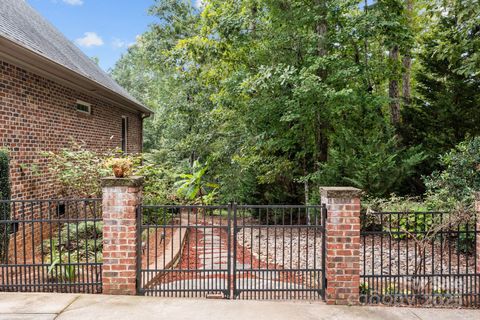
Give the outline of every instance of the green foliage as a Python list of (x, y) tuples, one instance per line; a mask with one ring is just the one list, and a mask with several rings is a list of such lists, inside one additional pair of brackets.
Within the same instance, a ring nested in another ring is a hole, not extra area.
[[(0, 200), (10, 200), (11, 195), (10, 174), (10, 164), (8, 150), (0, 148)], [(2, 223), (0, 226), (0, 262), (5, 262), (8, 258), (8, 252), (9, 236), (10, 230), (8, 224)], [(10, 220), (10, 205), (7, 203), (0, 203), (0, 219), (5, 221)]]
[(422, 239), (427, 236), (429, 231), (431, 231), (433, 226), (439, 223), (439, 221), (434, 221), (432, 214), (428, 214), (419, 212), (414, 212), (412, 213), (392, 214), (388, 221), (385, 222), (383, 228), (384, 230), (392, 233), (392, 238), (397, 239), (407, 239), (409, 238)]
[(475, 253), (476, 241), (476, 236), (474, 232), (474, 226), (473, 228), (472, 224), (468, 230), (465, 225), (461, 225), (458, 229), (459, 232), (458, 237), (457, 247), (459, 252), (462, 253), (467, 254), (471, 254)]
[(68, 197), (74, 196), (88, 198), (101, 196), (101, 177), (113, 176), (112, 166), (118, 164), (127, 164), (127, 171), (135, 175), (140, 175), (145, 178), (144, 189), (144, 203), (149, 204), (169, 204), (179, 202), (174, 185), (176, 178), (174, 170), (165, 159), (165, 154), (160, 151), (153, 150), (149, 153), (138, 155), (124, 155), (118, 150), (114, 150), (104, 153), (97, 153), (87, 150), (82, 146), (74, 144), (71, 148), (62, 150), (58, 152), (52, 152), (44, 153), (49, 160), (48, 164), (48, 168), (60, 185), (60, 195)]
[(65, 281), (69, 282), (74, 281), (78, 274), (79, 269), (75, 264), (89, 262), (99, 262), (103, 261), (102, 251), (103, 249), (102, 235), (103, 223), (88, 221), (86, 222), (70, 223), (64, 224), (60, 232), (60, 236), (49, 239), (44, 241), (40, 249), (43, 249), (43, 253), (46, 263), (50, 264), (48, 271), (50, 279), (57, 281)]
[(397, 147), (395, 136), (390, 138), (380, 131), (365, 130), (361, 133), (349, 127), (338, 134), (334, 141), (335, 145), (331, 147), (329, 152), (330, 160), (321, 166), (316, 176), (320, 185), (351, 185), (361, 189), (371, 196), (383, 196), (395, 191), (401, 190), (402, 186), (408, 178), (415, 174), (415, 167), (424, 160), (423, 153), (417, 148), (412, 148), (408, 150), (403, 150)]
[[(173, 184), (176, 174), (189, 172), (195, 161), (209, 161), (208, 179), (219, 184), (217, 200), (257, 203), (312, 203), (318, 200), (318, 186), (323, 185), (354, 185), (377, 197), (384, 197), (393, 192), (404, 195), (422, 193), (425, 187), (420, 177), (439, 168), (438, 154), (445, 152), (467, 136), (480, 134), (476, 109), (478, 105), (478, 0), (458, 1), (377, 1), (362, 7), (357, 1), (343, 0), (310, 1), (232, 0), (210, 0), (203, 10), (197, 10), (186, 0), (156, 0), (150, 11), (158, 20), (119, 61), (112, 72), (115, 79), (157, 113), (145, 123), (145, 149), (157, 159), (146, 170), (158, 178), (152, 198), (162, 203), (178, 201)], [(390, 85), (394, 81), (398, 84), (402, 121), (392, 126)], [(399, 59), (388, 57), (393, 48), (398, 48)], [(412, 67), (404, 64), (408, 57)]]
[(0, 149), (0, 199), (3, 200), (9, 200), (11, 195), (10, 176), (9, 169), (10, 171), (9, 160), (9, 155), (8, 150), (4, 149)]
[(426, 205), (420, 198), (412, 197), (403, 197), (392, 194), (387, 198), (377, 198), (369, 196), (362, 199), (362, 210), (365, 212), (426, 212), (430, 210)]
[(180, 174), (178, 178), (182, 178), (174, 184), (178, 187), (177, 192), (181, 197), (189, 201), (197, 201), (203, 204), (211, 204), (214, 202), (217, 190), (219, 186), (214, 183), (206, 181), (206, 173), (208, 169), (208, 164), (201, 165), (198, 161), (194, 161), (192, 168), (192, 173), (184, 174)]
[(468, 137), (480, 135), (478, 106), (480, 99), (480, 93), (478, 89), (480, 85), (480, 57), (479, 50), (480, 28), (480, 4), (478, 0), (459, 1), (455, 0), (436, 0), (428, 2), (422, 17), (423, 29), (418, 58), (420, 63), (416, 66), (415, 79), (415, 88), (416, 94), (414, 103), (404, 109), (405, 126), (403, 128), (405, 140), (409, 145), (423, 145), (423, 149), (428, 158), (419, 169), (418, 176), (427, 175), (434, 171), (439, 169), (441, 165), (438, 160), (438, 155), (446, 152)]
[(431, 207), (442, 209), (452, 209), (460, 205), (469, 207), (473, 204), (474, 198), (474, 193), (480, 190), (480, 136), (460, 143), (453, 149), (440, 157), (440, 162), (443, 168), (441, 171), (434, 172), (431, 176), (425, 178), (425, 183), (427, 187), (427, 201)]
[(155, 150), (154, 150), (149, 153), (143, 154), (143, 159), (142, 164), (135, 169), (135, 174), (138, 175), (143, 176), (145, 179), (143, 190), (143, 202), (146, 204), (159, 205), (163, 205), (177, 203), (179, 200), (176, 195), (176, 191), (174, 184), (176, 180), (176, 176), (173, 168), (166, 162), (163, 153)]
[(361, 283), (359, 287), (360, 293), (362, 295), (370, 295), (370, 294), (372, 291), (369, 287), (368, 283), (364, 283), (366, 282), (362, 283)]
[(60, 186), (59, 192), (61, 196), (68, 197), (75, 196), (85, 198), (97, 197), (101, 195), (100, 178), (107, 176), (112, 175), (111, 170), (103, 165), (107, 157), (88, 150), (83, 146), (74, 143), (70, 148), (61, 150), (58, 152), (45, 152), (44, 154), (48, 161), (48, 168)]
[[(363, 212), (361, 224), (363, 230), (391, 232), (392, 239), (409, 239), (414, 238), (418, 240), (425, 238), (432, 228), (440, 224), (439, 217), (434, 218), (432, 214), (427, 213), (429, 210), (425, 203), (421, 201), (417, 198), (401, 197), (392, 194), (389, 198), (385, 199), (379, 198), (369, 198), (362, 200), (362, 208)], [(386, 212), (383, 215), (371, 214), (373, 212)]]

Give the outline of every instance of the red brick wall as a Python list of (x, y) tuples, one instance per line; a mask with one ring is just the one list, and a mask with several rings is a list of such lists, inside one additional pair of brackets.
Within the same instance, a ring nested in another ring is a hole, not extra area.
[(354, 188), (332, 187), (330, 188), (321, 188), (322, 203), (326, 204), (327, 208), (326, 235), (326, 273), (327, 281), (326, 300), (328, 304), (349, 305), (359, 304), (360, 266), (360, 190)]
[[(139, 114), (123, 110), (106, 101), (90, 96), (17, 67), (0, 60), (0, 146), (8, 147), (11, 152), (11, 159), (12, 199), (41, 199), (53, 197), (57, 194), (51, 176), (47, 174), (45, 165), (46, 159), (41, 155), (41, 151), (57, 151), (70, 145), (72, 140), (86, 145), (88, 149), (98, 152), (107, 151), (121, 146), (121, 123), (122, 116), (128, 117), (129, 124), (127, 141), (128, 141), (127, 151), (133, 153), (141, 151), (142, 139), (142, 121)], [(77, 112), (74, 108), (78, 99), (92, 104), (92, 114), (88, 115)], [(30, 169), (32, 165), (38, 166), (37, 174)]]
[(132, 177), (124, 179), (107, 178), (102, 180), (103, 202), (103, 219), (104, 223), (103, 230), (103, 267), (102, 271), (103, 293), (115, 295), (136, 295), (136, 281), (137, 257), (138, 252), (137, 241), (141, 241), (138, 236), (137, 231), (138, 227), (136, 213), (137, 206), (141, 203), (143, 178), (137, 177)]

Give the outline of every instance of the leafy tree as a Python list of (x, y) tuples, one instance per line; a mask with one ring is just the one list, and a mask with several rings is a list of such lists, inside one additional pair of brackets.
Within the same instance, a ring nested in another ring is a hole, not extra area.
[(403, 115), (405, 122), (402, 134), (407, 145), (422, 145), (426, 158), (422, 165), (417, 168), (416, 191), (421, 193), (423, 182), (418, 178), (422, 175), (428, 175), (433, 171), (440, 169), (439, 155), (445, 153), (466, 138), (475, 136), (480, 134), (478, 106), (480, 99), (480, 76), (478, 72), (480, 59), (478, 55), (480, 51), (479, 40), (480, 10), (477, 1), (460, 1), (451, 0), (447, 1), (428, 1), (422, 19), (423, 30), (421, 38), (422, 45), (419, 51), (419, 63), (416, 67), (415, 74), (415, 96), (411, 105), (404, 109)]
[(166, 182), (157, 197), (172, 197), (174, 175), (189, 171), (195, 163), (210, 163), (205, 179), (218, 182), (218, 200), (257, 203), (314, 203), (318, 201), (318, 187), (325, 184), (336, 185), (353, 184), (376, 196), (385, 196), (393, 192), (403, 194), (420, 194), (424, 188), (420, 175), (428, 175), (439, 166), (437, 155), (446, 151), (467, 136), (478, 134), (478, 117), (473, 111), (478, 102), (478, 43), (477, 38), (478, 12), (475, 0), (422, 1), (400, 0), (369, 1), (335, 0), (221, 0), (210, 0), (202, 10), (196, 10), (188, 0), (157, 0), (149, 11), (158, 19), (118, 63), (112, 72), (113, 76), (139, 99), (153, 108), (157, 112), (145, 125), (145, 149), (152, 154), (152, 167)]
[(443, 209), (451, 209), (460, 204), (468, 207), (472, 205), (474, 201), (474, 193), (480, 190), (480, 137), (467, 140), (458, 144), (454, 149), (441, 156), (440, 161), (443, 170), (435, 171), (431, 176), (427, 177), (425, 182), (427, 187), (427, 200), (433, 207)]

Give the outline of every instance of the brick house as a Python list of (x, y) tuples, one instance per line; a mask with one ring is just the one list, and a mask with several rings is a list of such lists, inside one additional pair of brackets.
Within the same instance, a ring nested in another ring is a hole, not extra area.
[[(23, 0), (1, 0), (0, 5), (0, 147), (7, 147), (11, 153), (11, 165), (12, 199), (41, 199), (55, 197), (55, 187), (46, 171), (45, 158), (41, 156), (42, 151), (56, 151), (71, 145), (72, 140), (86, 145), (88, 149), (98, 152), (110, 150), (118, 147), (129, 153), (140, 152), (142, 147), (142, 120), (152, 114), (150, 110), (137, 101)], [(36, 167), (35, 172), (28, 167)]]

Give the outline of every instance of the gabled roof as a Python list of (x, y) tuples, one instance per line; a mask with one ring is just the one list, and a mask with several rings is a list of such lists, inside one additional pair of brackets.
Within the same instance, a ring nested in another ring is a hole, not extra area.
[[(71, 72), (81, 76), (89, 85), (87, 90), (105, 94), (112, 100), (146, 114), (152, 114), (151, 110), (144, 106), (133, 97), (68, 39), (29, 5), (23, 0), (0, 0), (0, 40), (8, 40), (0, 42), (0, 52), (4, 49), (4, 42), (11, 42), (13, 51), (25, 49), (35, 54), (29, 58), (30, 62), (38, 60), (40, 66), (52, 62), (51, 68), (64, 69), (67, 74)], [(66, 76), (65, 79), (75, 80)]]

